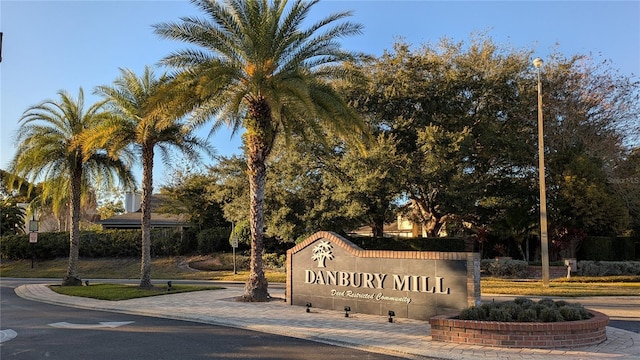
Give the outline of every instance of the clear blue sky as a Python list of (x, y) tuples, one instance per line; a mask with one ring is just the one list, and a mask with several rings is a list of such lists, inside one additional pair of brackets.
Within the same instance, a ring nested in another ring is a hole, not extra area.
[[(120, 67), (129, 68), (140, 74), (145, 65), (156, 65), (160, 59), (172, 51), (188, 45), (160, 39), (153, 34), (151, 26), (159, 22), (174, 21), (185, 15), (202, 15), (187, 1), (142, 0), (138, 1), (58, 1), (0, 0), (0, 29), (4, 34), (0, 72), (0, 168), (5, 169), (14, 154), (14, 136), (18, 121), (25, 109), (47, 99), (57, 99), (57, 91), (63, 89), (77, 96), (79, 86), (84, 88), (88, 105), (98, 100), (90, 94), (95, 86), (109, 84), (118, 76)], [(497, 43), (535, 51), (535, 55), (544, 58), (557, 44), (560, 52), (567, 56), (575, 54), (590, 54), (612, 60), (613, 66), (626, 75), (640, 75), (640, 1), (373, 1), (336, 1), (326, 0), (314, 7), (311, 15), (322, 17), (336, 11), (353, 10), (355, 15), (350, 20), (365, 25), (364, 34), (342, 41), (346, 49), (379, 55), (399, 37), (412, 44), (435, 43), (445, 36), (457, 41), (467, 41), (472, 33), (485, 32)], [(210, 139), (220, 155), (239, 153), (240, 138), (223, 129)], [(155, 189), (164, 183), (167, 169), (158, 161), (154, 174)]]

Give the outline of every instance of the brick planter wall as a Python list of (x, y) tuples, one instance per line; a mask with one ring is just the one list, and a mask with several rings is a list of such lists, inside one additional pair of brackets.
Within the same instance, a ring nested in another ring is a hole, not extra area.
[(606, 327), (609, 322), (608, 316), (595, 311), (589, 310), (593, 317), (587, 320), (549, 323), (529, 323), (481, 321), (452, 319), (449, 315), (441, 315), (430, 318), (432, 340), (440, 341), (496, 347), (521, 348), (555, 348), (578, 347), (598, 344), (606, 340)]

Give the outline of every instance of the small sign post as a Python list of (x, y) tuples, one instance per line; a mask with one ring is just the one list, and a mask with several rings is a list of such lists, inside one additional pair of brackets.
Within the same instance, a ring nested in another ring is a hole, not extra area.
[(34, 264), (35, 254), (34, 247), (38, 240), (38, 221), (34, 219), (33, 219), (29, 221), (29, 242), (31, 245), (32, 259), (31, 266), (32, 270), (34, 268)]
[(237, 274), (236, 265), (236, 249), (238, 246), (238, 242), (237, 235), (236, 237), (234, 233), (232, 236), (232, 240), (231, 242), (233, 250), (233, 258), (234, 270), (234, 274)]

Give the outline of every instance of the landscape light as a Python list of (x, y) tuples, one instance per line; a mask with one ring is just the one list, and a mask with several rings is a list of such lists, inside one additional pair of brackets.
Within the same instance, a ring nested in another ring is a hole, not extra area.
[(312, 304), (310, 303), (306, 303), (306, 312), (309, 313), (310, 313), (310, 309), (312, 306)]
[(168, 286), (167, 291), (171, 291), (172, 289), (172, 281), (168, 281), (167, 284)]
[(345, 313), (345, 317), (349, 317), (349, 313), (351, 310), (352, 309), (348, 306), (345, 306), (344, 309)]
[(395, 316), (395, 312), (393, 310), (389, 310), (388, 313), (389, 317), (388, 321), (390, 322), (388, 323), (393, 323), (393, 317)]

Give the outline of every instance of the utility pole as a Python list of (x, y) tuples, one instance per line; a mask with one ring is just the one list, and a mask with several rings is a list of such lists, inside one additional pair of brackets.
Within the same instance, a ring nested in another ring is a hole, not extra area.
[(540, 75), (540, 69), (543, 64), (542, 58), (535, 58), (533, 63), (537, 70), (538, 100), (538, 136), (539, 164), (540, 208), (540, 222), (542, 273), (542, 281), (545, 288), (549, 287), (549, 277), (550, 279), (549, 268), (548, 239), (547, 220), (546, 191), (545, 178), (544, 141), (543, 120), (542, 85)]

